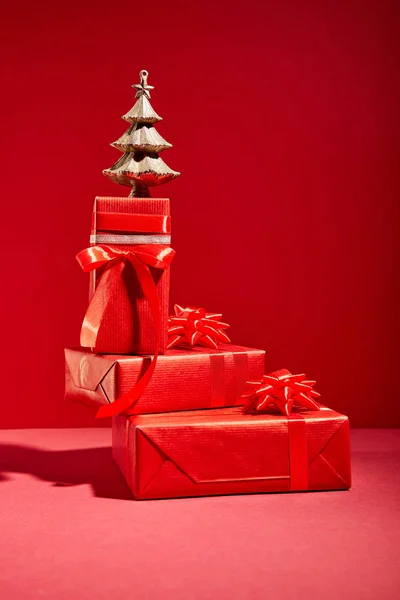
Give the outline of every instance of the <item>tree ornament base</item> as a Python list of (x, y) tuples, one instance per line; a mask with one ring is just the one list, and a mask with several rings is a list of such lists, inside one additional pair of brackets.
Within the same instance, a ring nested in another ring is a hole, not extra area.
[(140, 182), (134, 182), (130, 193), (128, 197), (131, 198), (139, 197), (142, 198), (147, 198), (151, 197), (148, 187)]

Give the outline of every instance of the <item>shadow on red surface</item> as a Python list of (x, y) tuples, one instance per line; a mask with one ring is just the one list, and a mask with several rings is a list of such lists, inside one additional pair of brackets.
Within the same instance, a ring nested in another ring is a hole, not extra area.
[(115, 463), (112, 458), (110, 447), (105, 447), (75, 450), (50, 451), (28, 446), (8, 444), (0, 444), (0, 484), (5, 485), (9, 480), (8, 473), (23, 473), (31, 475), (46, 482), (51, 482), (54, 486), (65, 487), (80, 485), (91, 485), (94, 497), (132, 500), (132, 495)]

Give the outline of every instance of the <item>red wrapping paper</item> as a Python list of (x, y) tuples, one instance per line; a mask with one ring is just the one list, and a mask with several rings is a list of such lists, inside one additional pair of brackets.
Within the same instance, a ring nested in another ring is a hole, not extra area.
[[(156, 328), (149, 304), (143, 293), (136, 273), (132, 266), (126, 263), (114, 287), (112, 300), (107, 306), (93, 351), (98, 353), (139, 354), (154, 354), (156, 347)], [(96, 197), (94, 205), (91, 239), (95, 236), (143, 235), (143, 244), (153, 234), (161, 235), (170, 233), (170, 199), (157, 198)], [(170, 276), (169, 269), (150, 268), (157, 290), (160, 309), (161, 331), (159, 349), (161, 353), (165, 352), (167, 345), (168, 313)], [(102, 275), (109, 275), (104, 266), (90, 273), (90, 281), (89, 302)], [(105, 244), (110, 247), (120, 250), (131, 250), (135, 247), (127, 244), (92, 241), (92, 245)], [(153, 223), (149, 226), (144, 215), (152, 215)]]
[[(169, 350), (158, 358), (153, 376), (143, 394), (127, 412), (131, 414), (140, 414), (241, 405), (243, 404), (241, 396), (246, 387), (246, 380), (261, 378), (264, 372), (264, 350), (260, 350), (225, 344), (217, 350), (203, 347), (175, 348)], [(65, 349), (65, 359), (66, 399), (82, 403), (95, 408), (109, 404), (129, 391), (135, 384), (150, 362), (151, 356), (96, 355), (81, 349)]]
[(264, 414), (258, 415), (243, 414), (240, 408), (225, 408), (212, 410), (113, 418), (113, 455), (136, 499), (151, 499), (224, 494), (349, 489), (351, 482), (349, 433), (349, 418), (322, 406), (320, 411), (293, 413), (289, 416)]

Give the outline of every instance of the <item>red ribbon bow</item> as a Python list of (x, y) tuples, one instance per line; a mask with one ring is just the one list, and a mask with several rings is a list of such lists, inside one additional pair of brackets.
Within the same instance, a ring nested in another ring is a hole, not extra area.
[(168, 318), (168, 333), (170, 337), (167, 348), (168, 349), (180, 344), (185, 343), (193, 346), (197, 344), (207, 347), (218, 349), (218, 343), (229, 343), (230, 339), (223, 330), (229, 327), (229, 325), (220, 321), (222, 314), (216, 313), (206, 313), (204, 309), (200, 308), (188, 307), (184, 308), (176, 304), (174, 305), (175, 315)]
[(267, 412), (271, 407), (275, 407), (284, 415), (289, 416), (295, 403), (310, 410), (320, 410), (319, 404), (313, 400), (313, 397), (320, 397), (320, 394), (316, 392), (313, 388), (315, 381), (307, 380), (305, 374), (293, 375), (286, 368), (263, 376), (262, 382), (256, 382), (248, 381), (249, 390), (242, 395), (245, 400), (243, 412), (248, 413), (256, 413)]
[(86, 272), (94, 270), (102, 266), (107, 265), (103, 275), (108, 272), (107, 282), (103, 285), (103, 276), (99, 281), (85, 316), (81, 332), (81, 346), (95, 348), (97, 338), (107, 306), (112, 297), (113, 283), (121, 274), (127, 261), (131, 263), (135, 270), (143, 292), (149, 304), (154, 321), (156, 332), (156, 346), (153, 358), (147, 370), (130, 391), (110, 404), (100, 407), (97, 413), (96, 418), (113, 416), (124, 412), (139, 398), (149, 383), (155, 368), (159, 351), (159, 347), (161, 324), (159, 303), (156, 286), (150, 271), (149, 267), (165, 269), (170, 265), (175, 253), (169, 246), (157, 244), (136, 245), (130, 251), (122, 250), (103, 245), (98, 245), (87, 248), (78, 253), (77, 259), (82, 269)]

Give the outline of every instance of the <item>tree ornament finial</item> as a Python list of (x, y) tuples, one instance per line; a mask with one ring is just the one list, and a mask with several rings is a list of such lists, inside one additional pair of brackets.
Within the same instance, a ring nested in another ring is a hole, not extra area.
[(151, 96), (149, 91), (154, 89), (154, 86), (147, 85), (148, 71), (145, 70), (141, 70), (139, 74), (140, 78), (140, 84), (135, 84), (131, 86), (137, 90), (135, 97), (136, 98), (138, 98), (143, 95), (147, 98), (150, 99)]

